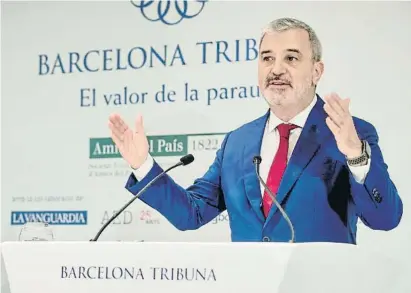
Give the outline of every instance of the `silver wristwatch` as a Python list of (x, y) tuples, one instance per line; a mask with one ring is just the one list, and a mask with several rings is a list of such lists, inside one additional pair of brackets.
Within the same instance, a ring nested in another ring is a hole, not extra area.
[(353, 166), (362, 166), (367, 165), (368, 161), (368, 160), (370, 157), (370, 148), (367, 141), (365, 140), (363, 140), (361, 141), (362, 145), (362, 152), (360, 156), (354, 158), (348, 159), (347, 157), (347, 161), (348, 165)]

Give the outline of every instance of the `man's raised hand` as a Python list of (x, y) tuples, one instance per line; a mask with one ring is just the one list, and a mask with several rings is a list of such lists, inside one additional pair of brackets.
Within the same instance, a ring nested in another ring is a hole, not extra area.
[(112, 114), (109, 118), (109, 127), (111, 130), (111, 135), (112, 139), (118, 148), (120, 153), (125, 160), (132, 168), (137, 169), (144, 163), (147, 158), (149, 151), (149, 147), (148, 140), (145, 134), (143, 124), (142, 116), (138, 115), (135, 122), (135, 130), (130, 129), (128, 125), (124, 121), (118, 114)]

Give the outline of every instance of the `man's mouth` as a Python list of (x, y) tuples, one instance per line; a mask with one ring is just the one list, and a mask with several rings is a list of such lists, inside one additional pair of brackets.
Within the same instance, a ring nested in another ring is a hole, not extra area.
[(269, 81), (267, 84), (267, 87), (285, 87), (290, 86), (290, 83), (289, 82), (274, 80), (273, 81)]

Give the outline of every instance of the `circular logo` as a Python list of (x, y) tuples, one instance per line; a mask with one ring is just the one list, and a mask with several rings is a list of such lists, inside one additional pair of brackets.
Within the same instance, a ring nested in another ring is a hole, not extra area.
[(145, 1), (139, 1), (131, 0), (131, 3), (136, 7), (140, 9), (141, 13), (147, 20), (155, 22), (159, 21), (167, 25), (175, 25), (179, 23), (184, 19), (191, 19), (195, 17), (201, 13), (207, 1), (208, 0), (195, 0), (197, 1), (189, 0), (179, 0), (157, 1), (153, 0)]

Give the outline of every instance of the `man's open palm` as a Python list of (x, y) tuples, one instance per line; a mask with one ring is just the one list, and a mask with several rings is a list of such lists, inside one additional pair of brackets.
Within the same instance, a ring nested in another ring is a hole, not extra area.
[(149, 147), (147, 138), (144, 131), (143, 123), (141, 114), (138, 116), (135, 123), (135, 130), (130, 129), (128, 126), (118, 114), (114, 114), (109, 117), (109, 127), (111, 130), (111, 135), (112, 139), (117, 146), (121, 155), (127, 162), (132, 168), (137, 169), (143, 164), (147, 157), (149, 152)]

